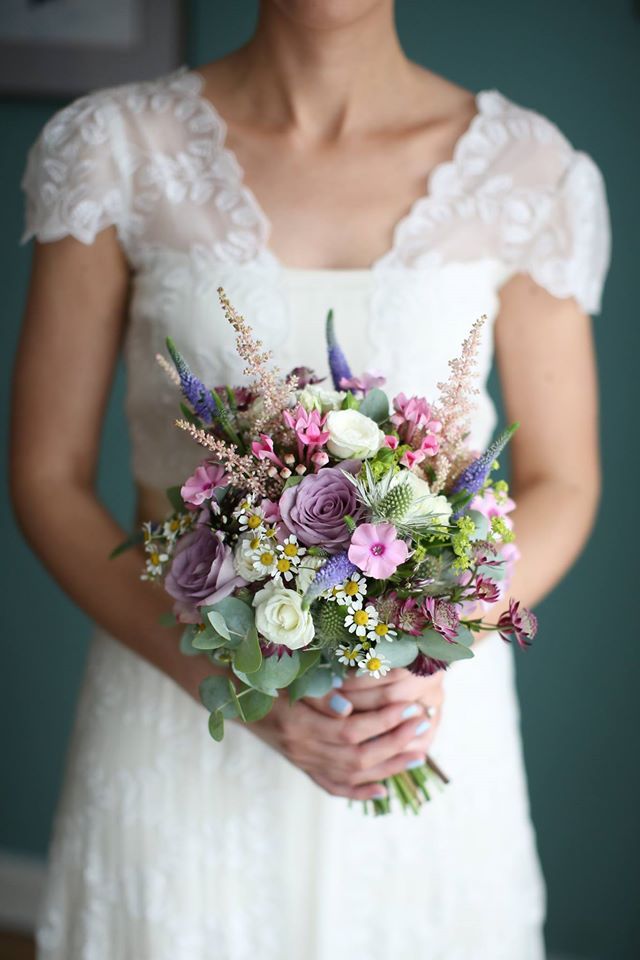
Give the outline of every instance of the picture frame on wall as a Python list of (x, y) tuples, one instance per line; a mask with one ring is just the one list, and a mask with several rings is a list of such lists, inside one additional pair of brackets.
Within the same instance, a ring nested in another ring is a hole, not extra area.
[(73, 97), (101, 87), (148, 79), (171, 71), (183, 63), (185, 45), (183, 0), (47, 0), (0, 0), (0, 95)]

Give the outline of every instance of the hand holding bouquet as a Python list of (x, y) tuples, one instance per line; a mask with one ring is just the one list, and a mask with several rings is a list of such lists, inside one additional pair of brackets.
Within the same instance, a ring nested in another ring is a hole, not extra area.
[[(473, 633), (497, 628), (503, 638), (527, 646), (537, 631), (535, 616), (512, 600), (497, 624), (487, 624), (479, 614), (502, 597), (515, 551), (507, 484), (492, 478), (497, 458), (516, 427), (509, 428), (484, 453), (475, 453), (466, 446), (474, 391), (472, 377), (482, 320), (476, 322), (433, 406), (421, 397), (396, 395), (390, 404), (381, 374), (353, 375), (336, 340), (331, 311), (326, 322), (331, 388), (304, 367), (283, 378), (220, 288), (219, 297), (227, 319), (236, 331), (238, 353), (246, 362), (247, 387), (206, 386), (192, 372), (170, 339), (167, 344), (175, 369), (163, 358), (158, 359), (183, 393), (182, 418), (176, 423), (206, 449), (206, 458), (181, 487), (167, 491), (175, 511), (164, 522), (144, 524), (145, 578), (162, 582), (173, 599), (176, 619), (185, 624), (181, 647), (186, 654), (205, 653), (224, 674), (210, 675), (200, 686), (201, 700), (210, 712), (209, 729), (214, 740), (222, 739), (227, 718), (250, 723), (265, 716), (282, 690), (291, 700), (327, 694), (336, 678), (358, 674), (375, 681), (396, 667), (424, 676), (447, 669), (455, 660), (472, 658)], [(425, 765), (385, 780), (405, 807), (417, 811), (441, 775), (427, 757)], [(387, 813), (390, 799), (373, 800), (375, 813)]]

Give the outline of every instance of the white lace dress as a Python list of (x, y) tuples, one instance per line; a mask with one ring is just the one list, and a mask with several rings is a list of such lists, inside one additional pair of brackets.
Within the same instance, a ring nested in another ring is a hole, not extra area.
[[(529, 816), (514, 689), (512, 650), (494, 635), (484, 639), (473, 662), (454, 666), (446, 675), (446, 706), (434, 754), (453, 782), (419, 817), (370, 818), (327, 794), (247, 731), (232, 724), (221, 746), (209, 739), (205, 712), (168, 678), (99, 629), (92, 640), (50, 853), (50, 870), (38, 933), (40, 960), (322, 960), (388, 960), (391, 956), (433, 960), (541, 960), (544, 893)], [(489, 441), (496, 419), (485, 385), (492, 359), (492, 323), (498, 308), (498, 290), (515, 272), (526, 271), (556, 297), (574, 296), (585, 312), (597, 312), (608, 259), (608, 217), (601, 175), (588, 155), (575, 151), (552, 123), (491, 90), (477, 95), (477, 115), (457, 145), (453, 161), (437, 166), (426, 193), (396, 227), (392, 249), (367, 270), (308, 270), (284, 268), (268, 248), (269, 224), (225, 143), (225, 124), (202, 92), (202, 76), (184, 67), (154, 81), (101, 90), (77, 100), (48, 121), (30, 152), (23, 183), (28, 199), (26, 239), (52, 241), (70, 234), (86, 244), (112, 223), (133, 270), (133, 291), (125, 350), (128, 369), (128, 407), (135, 478), (157, 489), (181, 481), (200, 453), (172, 424), (177, 398), (153, 359), (170, 333), (200, 375), (210, 383), (239, 382), (241, 369), (214, 293), (220, 284), (273, 350), (283, 370), (304, 363), (326, 373), (322, 323), (333, 306), (340, 338), (356, 370), (375, 367), (388, 371), (390, 389), (431, 395), (476, 316), (488, 314), (480, 365), (480, 400), (473, 434), (478, 448)]]

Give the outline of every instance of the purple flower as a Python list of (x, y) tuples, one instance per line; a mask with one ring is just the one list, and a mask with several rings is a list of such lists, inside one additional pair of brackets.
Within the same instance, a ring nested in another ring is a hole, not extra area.
[(513, 636), (523, 650), (530, 645), (537, 632), (538, 623), (535, 614), (524, 607), (520, 607), (519, 601), (509, 599), (509, 609), (502, 614), (497, 623), (498, 631), (502, 639), (509, 642)]
[(489, 447), (484, 454), (475, 460), (459, 475), (450, 491), (454, 494), (464, 491), (470, 494), (477, 494), (483, 487), (491, 471), (494, 462), (511, 438), (519, 424), (514, 424), (505, 430)]
[(167, 338), (166, 344), (179, 376), (181, 389), (184, 397), (191, 405), (197, 416), (207, 423), (211, 423), (215, 418), (217, 411), (217, 406), (210, 392), (206, 387), (192, 372), (184, 359), (175, 346), (171, 338)]
[(343, 380), (352, 380), (352, 374), (345, 356), (336, 339), (333, 320), (333, 311), (329, 310), (326, 322), (326, 337), (328, 349), (328, 355), (330, 370), (334, 387), (336, 390), (340, 389), (340, 385)]
[(473, 596), (487, 603), (495, 603), (500, 597), (500, 590), (497, 583), (489, 578), (481, 576), (478, 576), (472, 586), (473, 590)]
[(329, 558), (317, 572), (304, 597), (303, 605), (306, 609), (316, 597), (335, 586), (342, 583), (353, 573), (357, 571), (357, 567), (350, 561), (346, 552), (342, 552)]
[(459, 625), (459, 618), (457, 609), (455, 605), (443, 599), (432, 597), (427, 597), (423, 603), (423, 610), (429, 621), (428, 626), (435, 630), (449, 642), (454, 643), (457, 636)]
[(308, 385), (314, 385), (322, 382), (327, 378), (323, 377), (317, 377), (313, 369), (305, 366), (299, 366), (294, 368), (289, 375), (297, 377), (298, 388), (303, 389)]
[(420, 652), (414, 661), (406, 668), (413, 674), (419, 676), (430, 676), (440, 671), (447, 669), (449, 665), (447, 662), (431, 657)]
[(304, 546), (322, 546), (330, 553), (336, 553), (346, 548), (350, 543), (351, 535), (343, 519), (349, 514), (357, 524), (363, 517), (364, 509), (357, 499), (355, 487), (344, 475), (342, 470), (356, 474), (361, 466), (360, 461), (345, 461), (338, 467), (321, 468), (317, 473), (305, 476), (301, 482), (284, 490), (280, 500), (280, 509), (283, 521), (290, 532), (297, 536)]
[(201, 525), (180, 540), (173, 556), (171, 566), (165, 580), (165, 589), (175, 599), (174, 611), (179, 620), (186, 623), (197, 623), (200, 619), (198, 607), (205, 604), (212, 604), (226, 597), (246, 582), (235, 573), (232, 550), (224, 543), (223, 534), (219, 531), (213, 531), (207, 526)]

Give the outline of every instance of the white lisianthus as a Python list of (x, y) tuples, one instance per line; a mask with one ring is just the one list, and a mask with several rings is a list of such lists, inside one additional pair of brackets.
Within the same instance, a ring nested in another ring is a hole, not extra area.
[(346, 395), (344, 391), (329, 390), (324, 388), (317, 384), (309, 384), (297, 394), (298, 402), (309, 412), (316, 410), (323, 413), (340, 408)]
[(313, 639), (315, 631), (312, 617), (310, 611), (302, 609), (302, 595), (283, 586), (276, 581), (272, 581), (254, 595), (253, 605), (256, 609), (255, 624), (258, 631), (266, 640), (276, 644), (281, 644), (293, 649), (304, 647)]
[(404, 483), (408, 485), (413, 496), (413, 500), (409, 511), (411, 516), (421, 518), (432, 517), (443, 525), (448, 524), (452, 513), (451, 505), (445, 496), (432, 494), (426, 481), (410, 470), (401, 470), (394, 477), (392, 488)]
[(307, 554), (302, 560), (296, 571), (296, 588), (303, 597), (307, 590), (315, 578), (317, 572), (326, 562), (325, 558), (311, 556)]
[(234, 549), (233, 563), (236, 573), (248, 582), (264, 579), (265, 573), (255, 569), (256, 549), (260, 541), (260, 537), (257, 537), (255, 533), (251, 533), (240, 536)]
[(325, 428), (330, 434), (327, 444), (327, 449), (334, 456), (341, 459), (367, 459), (374, 456), (381, 448), (384, 442), (384, 434), (372, 419), (353, 409), (347, 409), (328, 412), (326, 420)]

